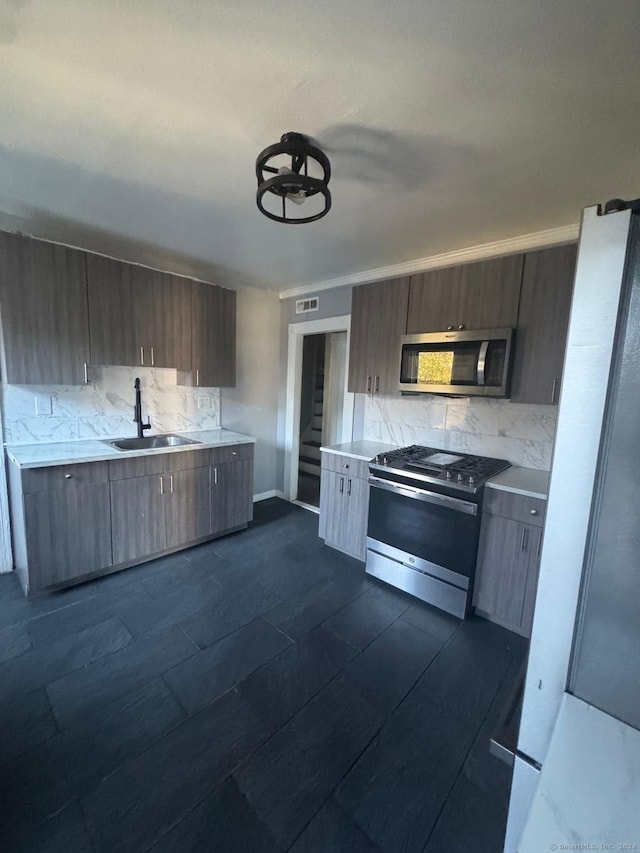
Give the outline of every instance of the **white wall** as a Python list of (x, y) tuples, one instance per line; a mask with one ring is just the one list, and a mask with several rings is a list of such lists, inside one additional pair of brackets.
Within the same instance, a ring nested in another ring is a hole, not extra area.
[(280, 379), (279, 345), (280, 323), (280, 309), (278, 295), (274, 292), (252, 287), (244, 287), (237, 292), (237, 384), (235, 388), (221, 389), (221, 425), (226, 428), (256, 436), (254, 482), (254, 494), (263, 496), (275, 494), (276, 489), (282, 489), (276, 483), (277, 428), (278, 408), (278, 390)]

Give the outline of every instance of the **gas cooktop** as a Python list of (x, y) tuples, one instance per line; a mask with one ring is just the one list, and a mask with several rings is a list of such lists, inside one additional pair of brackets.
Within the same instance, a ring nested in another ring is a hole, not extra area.
[(506, 460), (447, 451), (415, 445), (377, 455), (370, 463), (370, 468), (379, 477), (384, 477), (386, 472), (390, 474), (401, 474), (404, 479), (413, 479), (418, 481), (437, 482), (450, 487), (474, 493), (478, 491), (488, 478), (511, 466)]

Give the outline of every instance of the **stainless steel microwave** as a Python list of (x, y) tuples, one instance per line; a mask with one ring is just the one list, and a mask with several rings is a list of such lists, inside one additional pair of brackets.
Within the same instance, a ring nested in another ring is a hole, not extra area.
[(449, 331), (403, 336), (401, 340), (400, 375), (399, 390), (406, 392), (421, 392), (465, 396), (507, 397), (509, 392), (510, 369), (513, 339), (513, 328), (503, 328), (491, 330)]

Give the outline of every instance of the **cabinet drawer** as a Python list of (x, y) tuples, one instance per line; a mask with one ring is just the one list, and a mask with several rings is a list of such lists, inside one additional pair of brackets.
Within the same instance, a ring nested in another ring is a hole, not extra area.
[(25, 494), (46, 491), (51, 491), (66, 488), (75, 488), (80, 486), (108, 481), (108, 462), (95, 462), (72, 465), (56, 466), (32, 469), (26, 469), (22, 471), (22, 486)]
[(204, 467), (209, 467), (209, 452), (207, 447), (203, 449), (196, 449), (167, 454), (165, 458), (165, 471), (170, 472), (175, 472)]
[(357, 459), (343, 455), (324, 451), (321, 454), (321, 461), (322, 468), (337, 473), (348, 474), (353, 478), (368, 479), (369, 473), (369, 465), (368, 461)]
[(511, 519), (539, 527), (543, 527), (546, 508), (546, 501), (542, 499), (529, 497), (501, 490), (486, 488), (484, 493), (483, 512)]
[(251, 460), (253, 459), (254, 450), (253, 443), (244, 443), (244, 444), (225, 446), (211, 449), (210, 462), (211, 465), (217, 465), (229, 462)]
[(152, 454), (148, 455), (111, 461), (108, 463), (109, 467), (109, 480), (114, 481), (163, 473), (168, 470), (167, 465), (167, 458), (168, 454)]

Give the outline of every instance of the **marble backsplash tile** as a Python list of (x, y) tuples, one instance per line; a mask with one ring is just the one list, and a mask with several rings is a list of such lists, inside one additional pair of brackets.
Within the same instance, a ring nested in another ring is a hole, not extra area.
[(474, 398), (446, 398), (425, 395), (424, 397), (366, 397), (363, 439), (400, 445), (421, 444), (439, 448), (507, 459), (514, 465), (545, 470), (550, 468), (557, 413), (554, 406), (514, 404), (506, 400), (486, 400)]
[[(216, 428), (220, 426), (220, 389), (187, 388), (177, 385), (176, 371), (169, 368), (110, 367), (91, 367), (91, 383), (83, 386), (59, 386), (51, 387), (2, 385), (3, 441), (8, 444), (22, 444), (90, 438), (112, 438), (136, 435), (133, 414), (135, 398), (134, 381), (137, 376), (141, 378), (144, 421), (150, 416), (153, 433)], [(36, 414), (37, 400), (45, 414)]]

